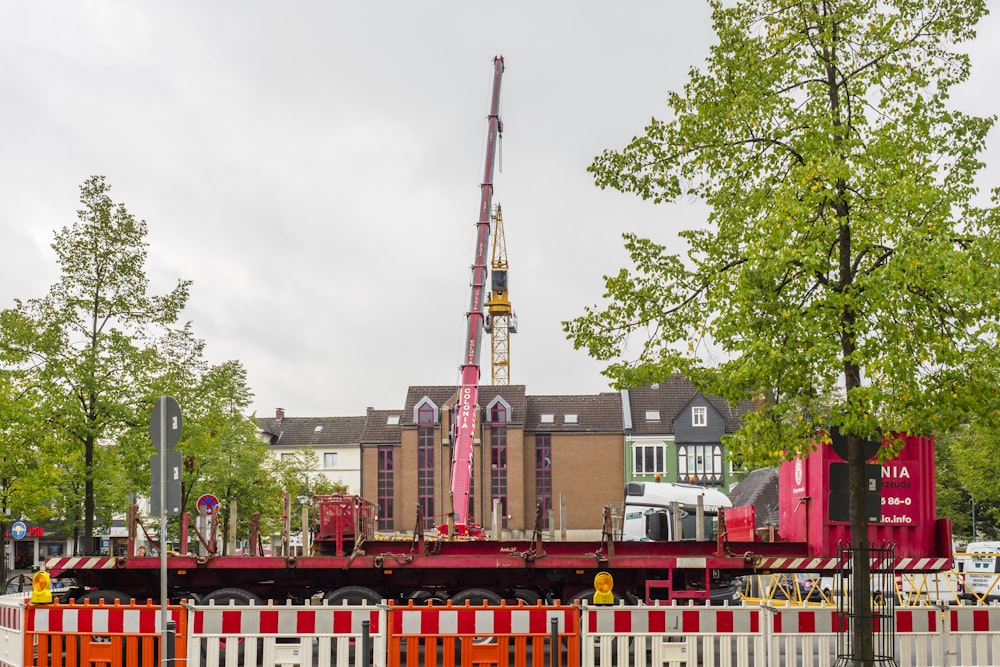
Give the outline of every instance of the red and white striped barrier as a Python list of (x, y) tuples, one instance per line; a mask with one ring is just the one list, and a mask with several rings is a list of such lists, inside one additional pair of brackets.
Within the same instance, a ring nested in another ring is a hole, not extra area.
[(574, 611), (571, 607), (555, 609), (542, 606), (530, 607), (488, 607), (428, 606), (424, 607), (396, 607), (393, 611), (398, 631), (403, 636), (450, 635), (478, 636), (504, 634), (537, 634), (544, 635), (550, 632), (552, 621), (556, 620), (557, 632), (561, 634), (574, 627), (573, 618)]
[(764, 655), (765, 647), (762, 624), (765, 613), (762, 609), (748, 606), (727, 607), (683, 606), (625, 606), (609, 607), (584, 605), (581, 610), (581, 664), (586, 667), (611, 664), (654, 665), (679, 665), (687, 663), (689, 657), (701, 656), (706, 664), (728, 664), (735, 655), (736, 665), (758, 664), (750, 660), (754, 656)]
[[(154, 635), (161, 631), (162, 626), (160, 622), (162, 610), (157, 608), (104, 607), (87, 605), (83, 607), (56, 607), (28, 606), (26, 627), (29, 632), (50, 633), (78, 633), (104, 635), (125, 634), (143, 634)], [(171, 612), (171, 619), (177, 623), (179, 612)]]
[(23, 667), (24, 645), (23, 619), (25, 611), (25, 601), (26, 595), (21, 593), (0, 596), (0, 667)]
[[(390, 667), (419, 664), (423, 667), (451, 667), (457, 664), (487, 664), (524, 666), (529, 652), (536, 664), (574, 664), (573, 660), (579, 653), (579, 608), (569, 605), (526, 605), (508, 606), (505, 602), (498, 606), (473, 606), (468, 602), (463, 606), (454, 606), (450, 600), (443, 605), (429, 604), (417, 607), (412, 601), (406, 606), (391, 605), (388, 617), (388, 662)], [(508, 663), (510, 650), (514, 650), (514, 663)], [(415, 654), (422, 658), (418, 664)]]
[(190, 610), (187, 667), (222, 667), (228, 664), (267, 665), (334, 665), (344, 667), (360, 663), (360, 651), (366, 623), (373, 667), (386, 667), (386, 607), (365, 605), (351, 606), (276, 604), (239, 606), (232, 604), (224, 606), (212, 604), (191, 606)]

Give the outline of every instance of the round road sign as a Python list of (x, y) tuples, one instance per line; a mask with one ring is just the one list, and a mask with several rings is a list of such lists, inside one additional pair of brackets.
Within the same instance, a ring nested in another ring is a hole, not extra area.
[(27, 533), (27, 529), (26, 524), (22, 521), (17, 521), (12, 524), (11, 529), (11, 534), (17, 541), (25, 537)]
[(211, 494), (205, 494), (200, 496), (197, 502), (197, 507), (198, 511), (204, 514), (210, 515), (214, 513), (219, 504), (218, 498)]

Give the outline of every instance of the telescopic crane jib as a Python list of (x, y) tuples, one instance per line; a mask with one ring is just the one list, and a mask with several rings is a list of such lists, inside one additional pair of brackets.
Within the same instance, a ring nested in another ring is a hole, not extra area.
[(460, 384), (455, 421), (455, 440), (451, 479), (451, 491), (453, 510), (454, 534), (461, 536), (482, 537), (482, 529), (470, 521), (469, 500), (473, 459), (473, 445), (477, 419), (477, 403), (480, 374), (480, 354), (484, 322), (484, 311), (488, 270), (489, 238), (492, 207), (493, 179), (497, 140), (502, 131), (502, 124), (499, 116), (500, 90), (504, 61), (502, 55), (493, 59), (494, 71), (489, 119), (484, 174), (481, 186), (481, 197), (476, 232), (477, 237), (474, 263), (472, 267), (470, 304), (467, 313), (467, 330), (460, 373)]

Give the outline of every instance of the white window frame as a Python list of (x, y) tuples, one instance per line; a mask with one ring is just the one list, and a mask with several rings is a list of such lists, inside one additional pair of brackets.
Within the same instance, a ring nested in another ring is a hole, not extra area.
[[(666, 473), (666, 445), (661, 442), (635, 442), (632, 446), (633, 474), (637, 476), (658, 474), (662, 475)], [(645, 464), (647, 450), (653, 450), (653, 469), (647, 470)]]
[[(333, 469), (337, 468), (337, 464), (338, 452), (325, 452), (323, 455), (323, 469)], [(332, 457), (332, 461), (330, 458), (327, 457)]]
[(706, 427), (708, 420), (707, 421), (708, 411), (706, 406), (694, 406), (692, 409), (692, 427)]

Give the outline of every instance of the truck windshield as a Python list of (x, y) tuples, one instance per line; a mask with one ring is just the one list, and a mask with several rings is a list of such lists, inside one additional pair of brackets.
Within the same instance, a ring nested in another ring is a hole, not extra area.
[[(669, 510), (659, 510), (647, 513), (646, 518), (646, 539), (653, 541), (669, 541), (671, 533), (670, 527), (671, 517)], [(697, 535), (697, 517), (695, 512), (691, 512), (681, 509), (681, 534), (673, 538), (678, 540), (685, 539), (694, 540)], [(717, 517), (715, 513), (705, 512), (704, 517), (704, 534), (705, 540), (715, 540), (717, 536)]]

